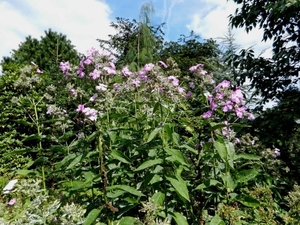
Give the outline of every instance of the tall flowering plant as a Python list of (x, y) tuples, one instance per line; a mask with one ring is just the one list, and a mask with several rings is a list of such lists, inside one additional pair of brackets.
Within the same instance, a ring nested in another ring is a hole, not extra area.
[[(213, 76), (204, 70), (204, 65), (199, 64), (190, 68), (190, 72), (199, 79), (199, 84), (192, 80), (185, 83), (178, 78), (178, 71), (170, 61), (146, 64), (140, 71), (132, 72), (126, 66), (120, 70), (116, 69), (114, 56), (105, 51), (98, 51), (92, 47), (76, 67), (61, 61), (60, 67), (66, 83), (66, 92), (73, 108), (67, 109), (74, 118), (76, 140), (69, 142), (67, 156), (56, 164), (56, 170), (70, 172), (72, 181), (62, 181), (60, 186), (66, 190), (66, 196), (80, 196), (89, 206), (87, 224), (104, 217), (111, 221), (125, 215), (134, 220), (136, 216), (145, 221), (174, 221), (178, 224), (186, 224), (199, 221), (206, 204), (216, 204), (224, 199), (229, 203), (235, 201), (247, 204), (240, 192), (232, 195), (242, 179), (246, 182), (255, 177), (257, 171), (246, 171), (248, 177), (238, 172), (236, 166), (243, 160), (258, 160), (253, 156), (236, 154), (234, 146), (236, 140), (229, 119), (218, 124), (215, 122), (223, 116), (234, 115), (238, 118), (244, 117), (253, 118), (244, 105), (241, 89), (232, 90), (228, 81), (224, 81), (213, 88), (214, 82)], [(197, 84), (203, 92), (204, 102), (208, 102), (209, 110), (197, 117), (201, 121), (200, 126), (210, 125), (210, 137), (204, 137), (186, 126), (186, 122), (193, 113), (188, 106), (188, 99), (197, 98), (193, 93)], [(216, 185), (222, 188), (211, 197), (204, 196)], [(55, 117), (53, 109), (54, 105), (49, 105), (47, 113)], [(187, 129), (190, 134), (182, 133), (182, 129)], [(233, 174), (241, 178), (236, 178)]]

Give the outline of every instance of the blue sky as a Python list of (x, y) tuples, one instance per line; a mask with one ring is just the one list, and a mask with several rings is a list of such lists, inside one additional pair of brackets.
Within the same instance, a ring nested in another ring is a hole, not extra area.
[[(155, 9), (155, 13), (152, 18), (153, 24), (158, 25), (165, 22), (164, 30), (165, 34), (165, 40), (171, 40), (176, 41), (180, 36), (180, 34), (188, 35), (191, 30), (205, 39), (224, 37), (228, 29), (228, 15), (234, 12), (237, 6), (230, 0), (153, 0), (151, 1), (143, 0), (38, 0), (0, 0), (0, 59), (4, 56), (9, 56), (12, 49), (17, 49), (19, 44), (25, 40), (25, 37), (30, 35), (35, 38), (39, 38), (44, 35), (44, 31), (50, 28), (54, 31), (65, 34), (72, 42), (80, 52), (85, 53), (87, 49), (99, 46), (96, 39), (107, 39), (108, 34), (113, 34), (114, 30), (110, 27), (110, 23), (117, 17), (132, 19), (138, 19), (141, 6), (147, 2), (152, 2)], [(262, 32), (258, 30), (254, 30), (248, 35), (241, 29), (234, 31), (237, 44), (244, 48), (252, 46), (259, 52), (268, 47), (270, 44), (261, 42)]]

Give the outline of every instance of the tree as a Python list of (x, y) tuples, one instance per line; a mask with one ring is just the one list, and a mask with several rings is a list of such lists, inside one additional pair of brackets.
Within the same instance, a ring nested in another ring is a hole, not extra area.
[(48, 31), (45, 31), (45, 36), (42, 36), (40, 40), (33, 38), (29, 35), (29, 36), (25, 38), (25, 41), (19, 44), (19, 48), (16, 50), (12, 50), (12, 55), (9, 57), (3, 57), (1, 62), (3, 73), (5, 73), (9, 67), (9, 64), (13, 63), (21, 67), (29, 64), (33, 62), (39, 66), (39, 68), (50, 73), (57, 73), (59, 70), (59, 63), (62, 61), (72, 60), (70, 63), (78, 63), (80, 57), (79, 53), (75, 50), (75, 46), (67, 39), (66, 35), (60, 34), (49, 29)]
[(102, 40), (98, 39), (100, 46), (106, 49), (115, 54), (117, 61), (117, 66), (120, 68), (129, 65), (132, 71), (136, 71), (144, 65), (144, 64), (152, 62), (158, 59), (159, 54), (158, 53), (162, 46), (163, 40), (163, 33), (161, 29), (163, 24), (154, 27), (151, 23), (151, 16), (154, 12), (153, 6), (149, 3), (145, 3), (141, 8), (139, 21), (133, 20), (131, 21), (127, 19), (117, 17), (117, 23), (112, 22), (111, 25), (116, 31), (116, 34), (112, 35), (109, 35), (110, 40)]
[(258, 0), (250, 0), (246, 1), (236, 0), (232, 0), (240, 6), (233, 15), (230, 15), (230, 22), (233, 27), (244, 27), (246, 32), (250, 32), (253, 28), (257, 27), (263, 30), (263, 41), (271, 40), (273, 42), (272, 47), (273, 54), (271, 58), (255, 57), (253, 50), (242, 50), (240, 55), (236, 55), (232, 65), (239, 68), (241, 72), (237, 77), (240, 83), (244, 83), (247, 77), (251, 80), (251, 86), (256, 90), (254, 94), (262, 96), (261, 103), (264, 103), (269, 100), (274, 100), (291, 86), (298, 82), (299, 78), (298, 74), (300, 63), (300, 37), (299, 32), (300, 10), (300, 1)]

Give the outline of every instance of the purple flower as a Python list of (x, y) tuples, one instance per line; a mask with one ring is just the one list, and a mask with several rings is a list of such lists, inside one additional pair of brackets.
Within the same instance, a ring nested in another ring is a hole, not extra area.
[(128, 76), (132, 75), (132, 73), (129, 69), (127, 64), (123, 69), (122, 67), (122, 73), (124, 76)]
[(208, 111), (204, 113), (203, 114), (203, 118), (210, 118), (212, 115), (212, 111)]
[(223, 99), (224, 95), (224, 93), (217, 93), (216, 95), (216, 99)]
[(220, 88), (229, 88), (230, 86), (230, 82), (226, 80), (223, 81), (216, 86), (214, 90), (217, 92), (217, 90), (218, 92)]
[(63, 73), (64, 72), (65, 73), (69, 71), (70, 70), (70, 66), (68, 61), (66, 62), (60, 62), (60, 66), (59, 66)]
[(86, 51), (87, 55), (99, 54), (97, 53), (99, 53), (98, 50), (96, 50), (93, 46), (91, 49)]
[(82, 112), (85, 108), (84, 104), (79, 104), (76, 110), (78, 112)]
[(93, 95), (90, 99), (90, 101), (94, 101), (98, 96), (98, 94), (97, 93)]
[(238, 104), (243, 100), (243, 96), (242, 92), (240, 88), (237, 88), (233, 93), (232, 91), (231, 97), (231, 101)]
[(96, 121), (97, 119), (97, 115), (98, 111), (94, 109), (87, 107), (88, 108), (84, 108), (82, 111), (86, 117), (87, 116), (91, 121)]
[(227, 112), (233, 109), (233, 103), (230, 101), (226, 101), (223, 107), (223, 112)]
[(88, 58), (84, 60), (84, 63), (88, 65), (92, 63), (94, 59), (93, 56), (89, 55), (91, 56), (88, 56)]
[(46, 115), (47, 114), (51, 115), (53, 113), (54, 109), (54, 107), (53, 106), (49, 106), (47, 109)]
[(160, 65), (161, 65), (165, 68), (169, 67), (166, 65), (167, 64), (162, 61), (159, 61)]
[(94, 70), (94, 71), (88, 75), (94, 80), (95, 80), (100, 77), (100, 71), (99, 71), (95, 69)]
[(69, 91), (71, 95), (75, 95), (76, 96), (77, 95), (77, 91), (74, 89), (72, 89)]
[(103, 84), (98, 84), (100, 85), (96, 86), (96, 90), (102, 91), (106, 91), (107, 89), (107, 85)]
[(107, 74), (111, 75), (115, 75), (116, 73), (116, 72), (115, 68), (109, 67), (104, 67), (103, 70), (104, 70), (108, 73)]
[(252, 113), (248, 113), (248, 119), (250, 120), (254, 120), (255, 118), (253, 114)]
[(177, 89), (180, 94), (183, 94), (185, 90), (183, 89), (185, 88), (179, 87)]
[(273, 157), (275, 157), (275, 158), (279, 156), (280, 156), (280, 149), (276, 148), (275, 147)]
[(242, 118), (245, 114), (246, 113), (246, 109), (245, 106), (242, 106), (235, 109), (236, 116), (239, 118)]
[(150, 63), (149, 64), (145, 64), (144, 68), (143, 68), (146, 72), (147, 70), (147, 72), (152, 70), (154, 66), (154, 64)]
[(174, 76), (169, 76), (168, 79), (174, 86), (178, 86), (179, 84), (179, 80)]
[(41, 71), (38, 67), (36, 72), (38, 73), (41, 74), (44, 72), (42, 71)]
[(140, 81), (136, 79), (134, 79), (133, 81), (132, 79), (132, 84), (136, 86), (137, 87), (141, 86), (140, 85)]
[(238, 144), (240, 143), (240, 139), (238, 138), (234, 138), (235, 143)]
[(14, 199), (11, 199), (8, 203), (9, 206), (13, 206), (16, 202), (16, 199), (12, 198)]
[(189, 85), (191, 89), (194, 89), (195, 88), (195, 84), (193, 82), (189, 82)]
[(195, 72), (193, 71), (197, 70), (198, 67), (202, 67), (205, 65), (201, 64), (196, 64), (198, 65), (193, 66), (188, 69), (192, 72)]
[(119, 85), (118, 83), (114, 83), (113, 85), (113, 89), (116, 90), (118, 89)]
[(191, 90), (190, 92), (189, 90), (186, 95), (186, 98), (190, 98), (192, 94)]
[(211, 99), (210, 100), (210, 107), (213, 112), (217, 107), (217, 104)]

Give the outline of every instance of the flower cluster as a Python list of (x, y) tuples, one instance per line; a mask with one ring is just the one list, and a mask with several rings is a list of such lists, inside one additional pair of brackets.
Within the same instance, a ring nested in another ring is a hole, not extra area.
[(231, 85), (229, 81), (225, 80), (220, 83), (214, 88), (214, 92), (213, 94), (207, 93), (206, 96), (209, 102), (210, 108), (210, 110), (204, 113), (203, 116), (205, 118), (210, 118), (215, 110), (220, 109), (224, 112), (234, 112), (238, 118), (242, 118), (246, 116), (249, 118), (247, 119), (253, 120), (254, 118), (253, 114), (247, 112), (247, 109), (244, 104), (244, 97), (241, 89), (238, 86), (235, 90), (231, 90), (230, 87)]

